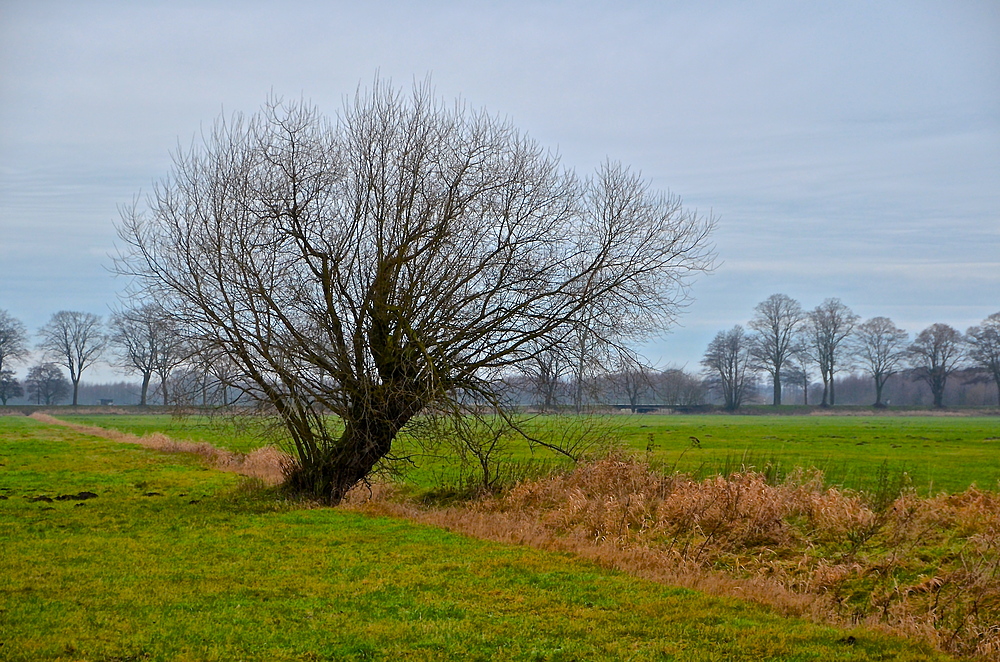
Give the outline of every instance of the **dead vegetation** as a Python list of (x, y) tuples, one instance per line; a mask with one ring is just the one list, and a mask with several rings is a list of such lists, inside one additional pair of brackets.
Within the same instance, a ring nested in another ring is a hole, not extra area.
[(633, 574), (718, 594), (748, 598), (771, 605), (783, 612), (841, 625), (861, 624), (928, 640), (948, 653), (1000, 660), (1000, 495), (972, 489), (957, 495), (920, 498), (898, 481), (883, 480), (869, 493), (854, 493), (824, 486), (821, 473), (800, 471), (776, 485), (754, 470), (701, 480), (663, 472), (638, 461), (614, 458), (582, 465), (571, 472), (522, 483), (505, 493), (446, 508), (429, 508), (388, 498), (385, 489), (355, 493), (355, 508), (407, 517), (478, 537), (574, 553)]

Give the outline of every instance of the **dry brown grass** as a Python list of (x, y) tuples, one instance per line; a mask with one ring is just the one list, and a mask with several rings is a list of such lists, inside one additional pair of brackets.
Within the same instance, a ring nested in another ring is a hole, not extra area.
[(174, 453), (186, 453), (201, 456), (212, 466), (220, 470), (236, 473), (258, 479), (269, 485), (276, 485), (283, 482), (286, 470), (294, 461), (288, 454), (271, 446), (265, 446), (246, 454), (233, 452), (218, 448), (206, 442), (177, 441), (162, 433), (152, 433), (141, 437), (115, 430), (64, 421), (42, 413), (33, 413), (30, 417), (44, 423), (64, 426), (81, 433), (118, 442), (136, 444), (158, 451)]
[(574, 553), (643, 577), (718, 594), (752, 599), (776, 607), (779, 611), (840, 625), (861, 624), (931, 641), (945, 652), (1000, 660), (1000, 495), (971, 489), (959, 495), (920, 499), (911, 492), (865, 495), (825, 487), (819, 473), (798, 472), (780, 485), (770, 485), (760, 473), (748, 472), (696, 481), (681, 474), (666, 475), (634, 460), (608, 459), (580, 466), (573, 472), (523, 483), (501, 496), (488, 496), (460, 506), (430, 508), (392, 498), (391, 488), (358, 491), (350, 497), (354, 508), (410, 518), (477, 537)]

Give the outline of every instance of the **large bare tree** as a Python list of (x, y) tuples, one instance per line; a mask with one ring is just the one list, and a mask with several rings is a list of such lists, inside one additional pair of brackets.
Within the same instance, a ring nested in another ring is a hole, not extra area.
[(188, 334), (231, 358), (245, 374), (249, 390), (281, 417), (296, 452), (299, 467), (289, 473), (289, 486), (334, 504), (389, 454), (395, 437), (421, 414), (444, 415), (465, 430), (461, 412), (501, 412), (500, 379), (532, 361), (537, 352), (563, 345), (587, 318), (615, 319), (614, 333), (593, 333), (590, 343), (620, 344), (658, 332), (671, 323), (688, 297), (691, 277), (711, 267), (710, 221), (684, 209), (676, 197), (652, 191), (641, 177), (616, 163), (605, 163), (592, 178), (580, 179), (554, 156), (498, 117), (437, 100), (427, 85), (417, 85), (409, 95), (378, 81), (369, 92), (359, 92), (331, 122), (305, 103), (269, 103), (255, 116), (218, 122), (202, 144), (176, 157), (172, 175), (157, 186), (143, 208), (124, 209), (119, 235), (126, 245), (117, 264), (120, 271), (132, 275), (142, 292), (165, 305)]
[(756, 331), (751, 348), (751, 353), (758, 367), (770, 374), (773, 384), (773, 405), (777, 406), (781, 404), (782, 371), (800, 348), (797, 334), (806, 318), (799, 302), (784, 294), (773, 294), (755, 307), (755, 314), (748, 325)]
[(961, 332), (946, 324), (937, 323), (921, 331), (907, 350), (910, 365), (914, 372), (915, 377), (926, 382), (931, 390), (935, 407), (942, 408), (947, 378), (959, 368), (964, 358), (964, 338)]
[(834, 375), (842, 365), (846, 348), (846, 342), (860, 317), (837, 298), (828, 298), (815, 308), (807, 313), (803, 331), (805, 346), (809, 354), (819, 367), (823, 386), (821, 406), (835, 406)]
[(80, 377), (84, 371), (100, 358), (107, 344), (107, 336), (104, 331), (100, 317), (91, 313), (72, 311), (59, 311), (53, 315), (48, 323), (39, 330), (40, 341), (39, 347), (48, 358), (68, 369), (72, 386), (72, 404), (77, 406)]
[(873, 406), (877, 408), (883, 408), (882, 395), (886, 381), (899, 370), (906, 356), (908, 333), (904, 330), (895, 326), (891, 319), (879, 316), (870, 319), (858, 325), (855, 330), (852, 343), (852, 350), (856, 360), (865, 372), (872, 376), (875, 384), (876, 400)]
[(11, 315), (5, 310), (0, 310), (0, 372), (9, 367), (11, 363), (25, 359), (28, 355), (28, 348), (26, 327), (21, 321)]
[(998, 393), (998, 404), (1000, 404), (1000, 312), (989, 315), (980, 325), (971, 327), (967, 330), (966, 337), (969, 347), (969, 356), (976, 365), (991, 375), (996, 385)]
[(734, 411), (740, 407), (746, 395), (747, 388), (752, 381), (751, 354), (752, 339), (739, 324), (727, 331), (720, 331), (710, 343), (701, 362), (705, 369), (707, 378), (711, 386), (722, 392), (725, 409)]

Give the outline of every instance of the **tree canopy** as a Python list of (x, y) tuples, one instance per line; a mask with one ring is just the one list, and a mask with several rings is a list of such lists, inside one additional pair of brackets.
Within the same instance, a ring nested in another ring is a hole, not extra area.
[[(708, 240), (713, 222), (683, 208), (677, 197), (653, 191), (639, 175), (608, 161), (590, 178), (581, 178), (504, 119), (436, 99), (428, 85), (416, 85), (409, 96), (381, 81), (359, 94), (331, 121), (306, 103), (270, 101), (254, 116), (219, 120), (201, 145), (176, 155), (172, 175), (157, 186), (142, 208), (137, 204), (123, 211), (119, 235), (126, 244), (117, 263), (120, 272), (134, 276), (135, 296), (157, 301), (186, 334), (226, 355), (246, 374), (252, 394), (280, 414), (299, 459), (290, 483), (334, 504), (387, 455), (395, 436), (421, 412), (456, 414), (502, 409), (499, 379), (548, 351), (564, 351), (572, 334), (585, 333), (591, 345), (619, 346), (665, 329), (688, 299), (691, 277), (710, 268), (714, 254)], [(343, 429), (330, 425), (329, 412), (340, 418)]]

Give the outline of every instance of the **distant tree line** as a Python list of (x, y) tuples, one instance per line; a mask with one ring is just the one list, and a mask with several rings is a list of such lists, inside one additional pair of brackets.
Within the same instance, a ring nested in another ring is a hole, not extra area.
[[(567, 351), (536, 351), (531, 363), (503, 379), (507, 400), (543, 412), (581, 412), (610, 405), (635, 412), (658, 407), (683, 407), (714, 403), (733, 411), (746, 404), (795, 402), (823, 406), (842, 404), (960, 406), (1000, 402), (1000, 311), (962, 333), (946, 324), (932, 324), (912, 338), (888, 318), (878, 316), (864, 321), (837, 298), (827, 299), (810, 311), (785, 294), (775, 294), (757, 305), (749, 323), (718, 332), (705, 351), (700, 375), (676, 367), (652, 368), (633, 352), (620, 350), (613, 356), (592, 356), (583, 340)], [(0, 402), (52, 405), (68, 402), (202, 406), (228, 406), (246, 402), (246, 379), (228, 358), (184, 336), (155, 304), (117, 310), (105, 321), (90, 312), (59, 311), (37, 332), (38, 342), (32, 345), (24, 323), (0, 309)], [(83, 372), (100, 360), (140, 380), (105, 384), (82, 383)], [(20, 379), (12, 367), (21, 364), (28, 369)]]
[(703, 374), (709, 387), (727, 409), (737, 410), (754, 391), (759, 380), (763, 375), (771, 385), (773, 406), (782, 404), (782, 389), (791, 386), (801, 390), (804, 402), (808, 405), (814, 378), (819, 377), (820, 406), (836, 405), (838, 386), (845, 382), (837, 374), (861, 372), (869, 377), (875, 407), (886, 407), (885, 388), (891, 378), (901, 374), (906, 380), (923, 382), (929, 389), (933, 406), (945, 407), (949, 381), (959, 377), (964, 384), (992, 383), (997, 388), (997, 403), (1000, 404), (1000, 312), (989, 315), (981, 324), (969, 328), (965, 334), (946, 324), (936, 323), (919, 332), (913, 340), (887, 317), (874, 317), (864, 321), (837, 298), (827, 299), (810, 311), (804, 310), (799, 302), (784, 294), (774, 294), (756, 306), (747, 330), (740, 325), (718, 333), (709, 345), (702, 360)]
[[(156, 306), (146, 306), (115, 311), (106, 322), (96, 314), (74, 311), (58, 311), (37, 333), (38, 341), (33, 347), (24, 323), (0, 309), (0, 403), (54, 405), (66, 402), (96, 404), (104, 401), (145, 406), (150, 404), (226, 406), (238, 402), (243, 392), (240, 378), (224, 358), (212, 355), (179, 333)], [(84, 372), (100, 360), (128, 375), (138, 375), (140, 383), (87, 384), (81, 381)], [(25, 378), (19, 379), (12, 367), (17, 364), (27, 365), (33, 358), (37, 361), (27, 367)]]

